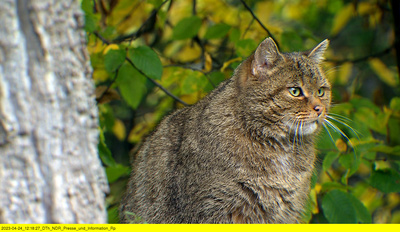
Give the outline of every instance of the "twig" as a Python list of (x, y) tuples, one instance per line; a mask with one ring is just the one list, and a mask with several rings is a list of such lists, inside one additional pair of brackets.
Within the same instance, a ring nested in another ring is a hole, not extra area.
[(196, 0), (192, 0), (192, 15), (196, 15), (196, 11), (197, 1)]
[(267, 33), (275, 42), (279, 50), (279, 44), (272, 34), (258, 18), (254, 13), (250, 7), (248, 6), (244, 0), (240, 0), (246, 9), (250, 12), (252, 16), (259, 24)]
[(144, 76), (154, 84), (162, 90), (168, 95), (185, 106), (189, 106), (189, 104), (188, 104), (170, 92), (157, 82), (144, 73), (144, 72), (137, 68), (135, 64), (127, 57), (125, 59), (140, 73)]
[[(127, 57), (125, 59), (137, 70), (144, 76), (148, 79), (163, 91), (168, 95), (185, 106), (189, 106), (189, 104), (188, 104), (174, 95), (157, 82), (151, 78), (135, 66), (133, 62)], [(112, 43), (110, 42), (103, 37), (97, 32), (94, 32), (95, 35), (104, 43), (108, 45)], [(114, 79), (111, 83), (107, 88), (105, 92), (98, 98), (100, 99), (102, 98), (104, 94), (105, 94), (113, 83), (114, 83), (118, 73), (119, 69), (119, 67), (116, 71), (116, 74)]]
[(96, 31), (94, 31), (93, 34), (97, 37), (105, 44), (109, 45), (112, 43), (110, 42), (102, 36)]
[(112, 41), (114, 42), (112, 43), (119, 43), (129, 39), (131, 41), (132, 41), (139, 37), (144, 33), (152, 30), (155, 24), (156, 18), (157, 13), (166, 2), (170, 1), (171, 0), (166, 0), (156, 9), (154, 9), (150, 15), (137, 31), (133, 33), (126, 35), (118, 37)]
[(253, 23), (255, 19), (253, 17), (250, 23), (249, 23), (244, 32), (242, 35), (242, 40), (244, 38), (247, 33), (250, 29), (250, 28)]
[(362, 57), (354, 59), (346, 59), (340, 60), (328, 59), (324, 60), (327, 62), (331, 62), (336, 64), (339, 65), (347, 62), (354, 63), (362, 62), (367, 60), (370, 58), (375, 57), (379, 57), (384, 55), (390, 52), (394, 47), (394, 45), (391, 46), (382, 51), (372, 54)]
[(119, 70), (121, 66), (121, 65), (116, 69), (115, 73), (114, 78), (111, 82), (107, 87), (105, 90), (96, 100), (97, 103), (95, 104), (99, 104), (99, 101), (100, 103), (102, 99), (108, 91), (113, 83), (115, 82), (118, 76)]
[(325, 172), (332, 182), (333, 180), (334, 182), (334, 179), (331, 174), (327, 171), (325, 171)]

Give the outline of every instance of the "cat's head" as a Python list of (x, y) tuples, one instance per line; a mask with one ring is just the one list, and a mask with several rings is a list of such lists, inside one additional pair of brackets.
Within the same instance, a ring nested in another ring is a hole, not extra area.
[(246, 62), (242, 68), (245, 71), (239, 71), (239, 95), (247, 126), (256, 133), (263, 136), (272, 136), (279, 135), (286, 136), (289, 134), (303, 136), (315, 134), (322, 125), (329, 109), (331, 98), (331, 87), (320, 66), (325, 51), (330, 41), (325, 40), (309, 51), (304, 52), (282, 53), (279, 51), (275, 43), (271, 38), (267, 38), (258, 47), (255, 52)]

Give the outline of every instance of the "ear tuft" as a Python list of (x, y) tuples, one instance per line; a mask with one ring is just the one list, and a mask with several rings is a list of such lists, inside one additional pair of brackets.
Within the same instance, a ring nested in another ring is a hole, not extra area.
[(327, 49), (329, 44), (329, 40), (327, 39), (326, 39), (319, 44), (310, 52), (309, 51), (308, 57), (312, 59), (318, 63), (319, 63), (324, 60), (324, 54), (326, 50)]
[(255, 52), (254, 57), (254, 61), (252, 67), (252, 74), (255, 75), (257, 74), (264, 69), (268, 69), (278, 58), (280, 55), (280, 53), (276, 44), (272, 38), (267, 38), (262, 42), (260, 43)]

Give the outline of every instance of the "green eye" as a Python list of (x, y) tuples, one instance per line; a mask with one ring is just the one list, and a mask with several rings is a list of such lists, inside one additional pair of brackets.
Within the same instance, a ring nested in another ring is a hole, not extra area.
[(319, 88), (321, 89), (318, 89), (317, 95), (319, 96), (317, 97), (321, 97), (324, 96), (325, 92), (323, 88)]
[(300, 88), (296, 87), (291, 87), (290, 89), (289, 87), (289, 92), (292, 96), (297, 97), (301, 96), (302, 94), (302, 92)]

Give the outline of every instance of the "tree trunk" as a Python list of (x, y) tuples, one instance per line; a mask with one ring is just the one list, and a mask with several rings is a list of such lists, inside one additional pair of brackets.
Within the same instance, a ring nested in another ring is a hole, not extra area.
[(94, 96), (94, 91), (88, 54), (85, 47), (84, 16), (80, 8), (80, 1), (76, 0), (61, 1), (55, 0), (2, 0), (0, 6), (0, 219), (0, 223), (106, 223), (107, 219), (104, 201), (108, 187), (104, 170), (97, 154), (98, 130), (97, 109)]

